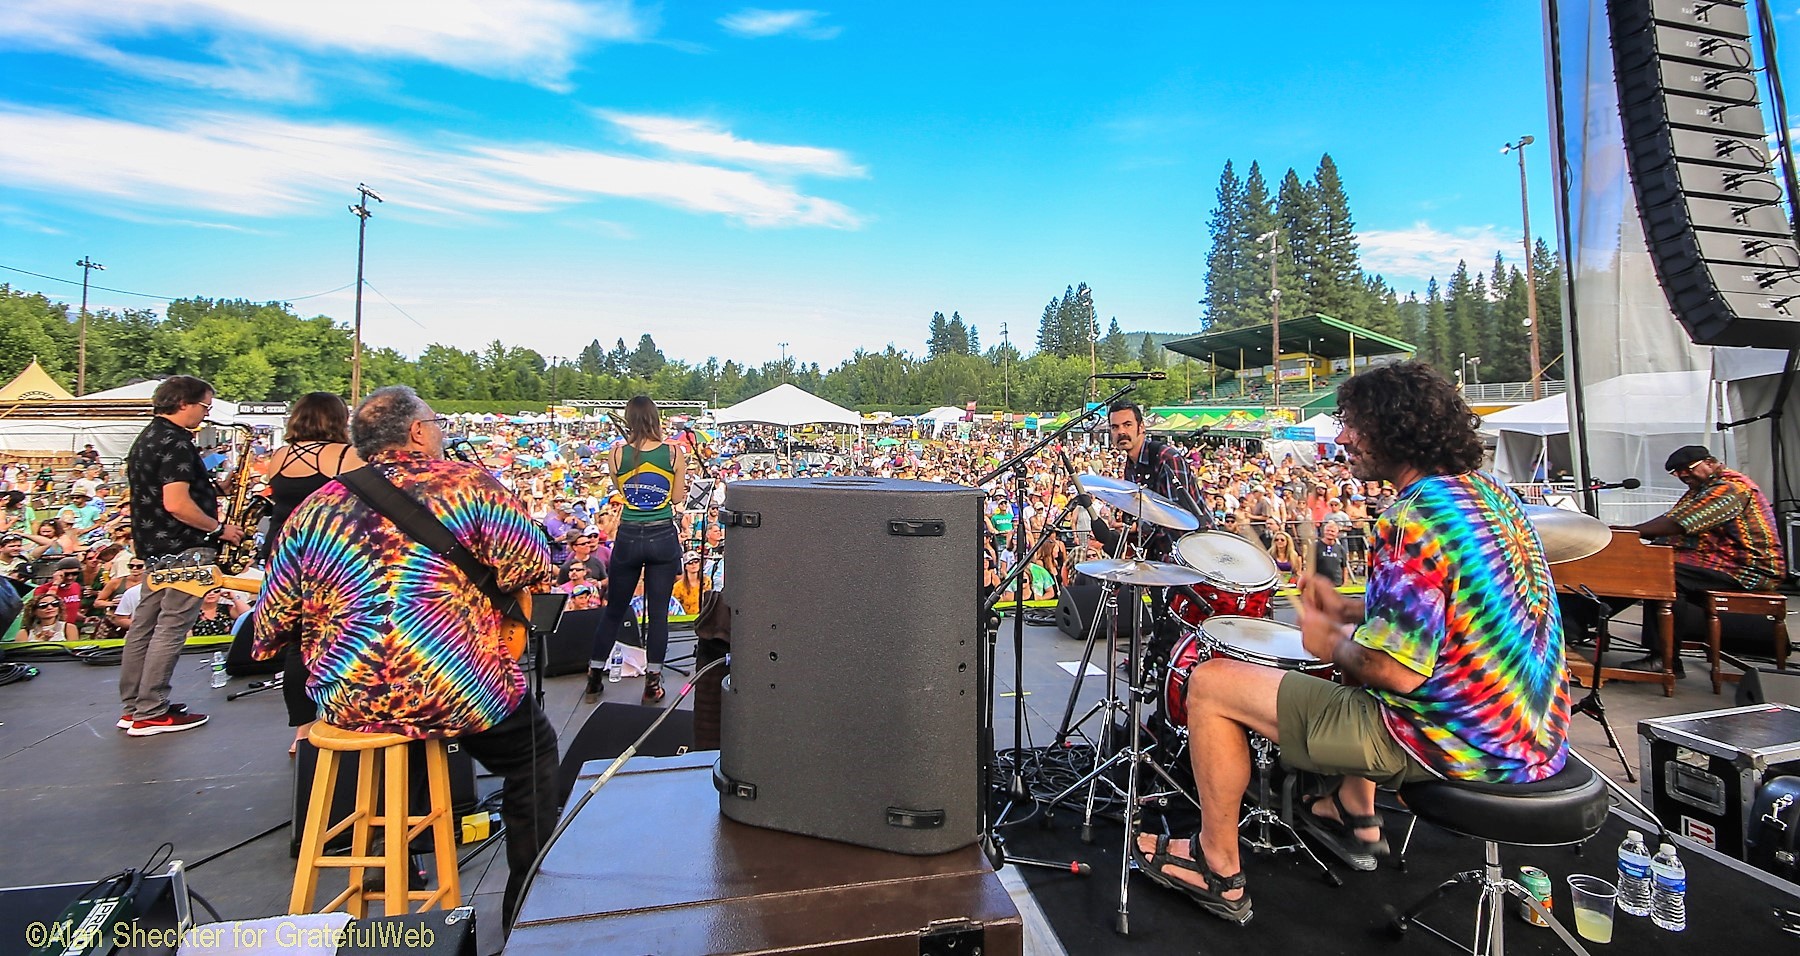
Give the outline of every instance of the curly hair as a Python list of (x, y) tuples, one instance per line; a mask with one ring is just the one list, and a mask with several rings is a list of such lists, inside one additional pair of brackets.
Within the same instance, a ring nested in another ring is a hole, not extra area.
[(1482, 461), (1483, 447), (1476, 430), (1479, 419), (1452, 384), (1430, 366), (1420, 361), (1406, 361), (1368, 369), (1343, 382), (1338, 391), (1338, 418), (1359, 433), (1369, 454), (1392, 464), (1408, 464), (1431, 474), (1460, 474), (1476, 469)]

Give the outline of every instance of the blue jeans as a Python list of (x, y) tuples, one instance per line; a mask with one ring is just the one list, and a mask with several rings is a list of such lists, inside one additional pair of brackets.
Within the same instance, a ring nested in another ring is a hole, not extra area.
[(647, 616), (646, 653), (649, 670), (660, 672), (667, 651), (669, 631), (668, 618), (673, 585), (681, 570), (682, 554), (678, 532), (672, 520), (642, 523), (620, 522), (608, 569), (607, 607), (590, 656), (591, 667), (604, 667), (641, 576), (644, 584), (644, 602)]

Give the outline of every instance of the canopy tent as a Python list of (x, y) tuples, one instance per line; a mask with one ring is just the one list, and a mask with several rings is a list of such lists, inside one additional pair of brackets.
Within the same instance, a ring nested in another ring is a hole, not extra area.
[(1321, 444), (1335, 445), (1341, 427), (1335, 416), (1330, 413), (1319, 413), (1299, 423), (1297, 427), (1313, 429), (1316, 441)]
[(861, 427), (864, 423), (860, 414), (813, 395), (789, 383), (785, 383), (756, 396), (714, 413), (714, 424), (752, 423), (769, 424), (791, 427), (804, 424), (836, 424)]
[[(1660, 467), (1670, 451), (1687, 444), (1716, 445), (1714, 388), (1706, 371), (1630, 373), (1590, 385), (1585, 392), (1589, 437), (1589, 455), (1597, 476), (1614, 481), (1634, 476), (1657, 495), (1671, 501), (1685, 489)], [(1547, 471), (1569, 467), (1568, 395), (1557, 395), (1505, 409), (1484, 417), (1481, 430), (1496, 437), (1495, 473), (1503, 480), (1514, 482), (1541, 480)], [(1658, 410), (1655, 416), (1644, 416), (1646, 407)]]
[(54, 401), (70, 400), (75, 397), (48, 375), (35, 358), (11, 382), (0, 388), (0, 400), (15, 401), (21, 400)]

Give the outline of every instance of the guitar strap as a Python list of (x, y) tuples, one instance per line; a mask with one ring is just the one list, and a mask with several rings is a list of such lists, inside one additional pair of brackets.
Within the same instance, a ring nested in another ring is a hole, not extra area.
[(437, 517), (411, 497), (397, 488), (375, 466), (366, 466), (341, 473), (336, 478), (354, 493), (368, 506), (394, 523), (402, 532), (461, 569), (505, 617), (525, 623), (530, 623), (517, 598), (499, 589), (493, 568), (478, 559), (456, 539)]

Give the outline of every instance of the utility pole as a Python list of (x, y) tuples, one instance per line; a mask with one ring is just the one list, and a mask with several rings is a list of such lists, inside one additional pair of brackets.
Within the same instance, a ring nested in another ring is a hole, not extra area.
[(1008, 328), (1007, 323), (1003, 322), (1002, 326), (1003, 348), (1002, 352), (1003, 366), (1003, 408), (1010, 412), (1009, 385), (1010, 363), (1010, 348)]
[(781, 364), (783, 379), (783, 383), (786, 384), (788, 380), (788, 369), (786, 351), (789, 343), (785, 341), (778, 343), (781, 350)]
[(90, 256), (86, 256), (75, 264), (83, 268), (82, 296), (79, 319), (78, 346), (78, 363), (76, 396), (85, 395), (85, 379), (89, 276), (91, 271), (96, 270), (104, 271), (104, 266), (91, 260)]
[(1281, 371), (1281, 347), (1279, 317), (1278, 257), (1277, 252), (1279, 239), (1278, 230), (1272, 230), (1258, 237), (1258, 241), (1268, 241), (1269, 249), (1265, 254), (1269, 258), (1271, 287), (1269, 294), (1271, 306), (1271, 346), (1273, 370), (1272, 407), (1280, 407)]
[[(1091, 376), (1097, 374), (1097, 341), (1099, 333), (1096, 321), (1090, 317), (1084, 319), (1084, 332), (1090, 343), (1090, 377), (1088, 385), (1090, 403), (1097, 397), (1098, 381)], [(1079, 299), (1088, 305), (1083, 314), (1091, 316), (1092, 310), (1091, 288), (1084, 286)]]
[(1528, 314), (1530, 375), (1533, 400), (1542, 398), (1542, 377), (1538, 315), (1530, 224), (1524, 148), (1534, 142), (1533, 136), (1524, 135), (1516, 142), (1502, 147), (1502, 155), (1512, 150), (1518, 153), (1523, 229), (1523, 253), (1527, 286), (1527, 306)]
[(357, 188), (360, 195), (359, 202), (349, 207), (349, 211), (359, 218), (354, 330), (350, 393), (350, 403), (353, 407), (361, 398), (362, 316), (362, 306), (364, 277), (364, 253), (367, 221), (371, 214), (366, 201), (372, 197), (376, 202), (384, 202), (383, 198), (364, 184), (359, 183)]

